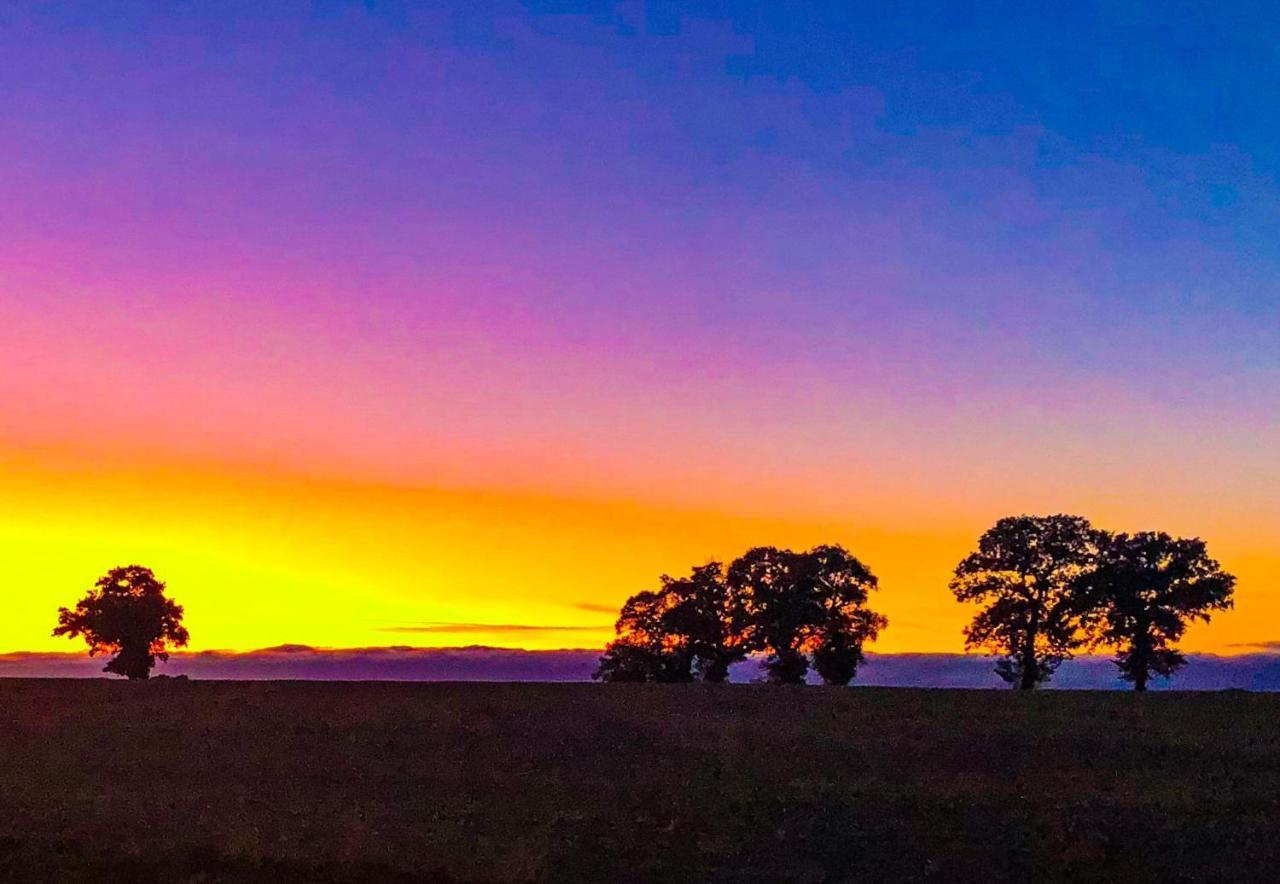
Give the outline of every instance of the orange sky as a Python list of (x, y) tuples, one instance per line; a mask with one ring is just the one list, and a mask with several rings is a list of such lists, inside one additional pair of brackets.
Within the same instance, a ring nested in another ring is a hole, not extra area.
[[(929, 517), (910, 505), (850, 504), (847, 513), (755, 512), (742, 502), (737, 513), (636, 501), (559, 497), (512, 491), (418, 487), (288, 474), (275, 469), (171, 460), (140, 465), (120, 456), (45, 448), (6, 451), (0, 461), (0, 553), (21, 588), (10, 592), (0, 627), (0, 651), (73, 649), (69, 643), (49, 637), (57, 605), (71, 603), (109, 566), (138, 561), (154, 568), (186, 608), (194, 648), (245, 650), (288, 642), (328, 646), (485, 644), (537, 648), (600, 646), (611, 634), (612, 611), (628, 594), (654, 585), (656, 576), (763, 543), (802, 546), (823, 542), (842, 542), (871, 565), (883, 584), (874, 604), (891, 618), (878, 651), (956, 651), (967, 614), (945, 589), (950, 569), (1000, 511), (945, 512)], [(1280, 578), (1280, 561), (1247, 525), (1229, 526), (1207, 514), (1211, 550), (1241, 578), (1237, 609), (1188, 634), (1187, 649), (1230, 653), (1272, 637), (1269, 625), (1280, 622), (1280, 604), (1266, 589)], [(1194, 530), (1196, 519), (1167, 516), (1156, 524), (1185, 532)], [(1102, 519), (1097, 506), (1094, 520), (1118, 528), (1147, 527)]]

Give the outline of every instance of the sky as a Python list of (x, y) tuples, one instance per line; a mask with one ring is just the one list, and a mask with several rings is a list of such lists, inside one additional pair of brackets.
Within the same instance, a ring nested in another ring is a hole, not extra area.
[(194, 650), (280, 645), (600, 647), (625, 597), (710, 559), (730, 559), (752, 545), (845, 544), (881, 578), (873, 605), (891, 619), (877, 652), (957, 652), (970, 615), (946, 590), (951, 569), (998, 517), (1019, 513), (1077, 512), (1105, 528), (1197, 535), (1239, 580), (1235, 609), (1187, 633), (1186, 649), (1223, 655), (1263, 649), (1280, 636), (1280, 14), (1271, 3), (698, 3), (221, 2), (11, 3), (0, 6), (0, 555), (10, 575), (0, 652), (74, 650), (49, 634), (57, 614), (112, 565), (150, 565), (186, 610)]

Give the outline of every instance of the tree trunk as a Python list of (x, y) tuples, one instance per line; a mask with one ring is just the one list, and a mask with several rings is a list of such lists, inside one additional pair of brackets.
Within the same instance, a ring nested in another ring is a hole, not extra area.
[(1029, 619), (1026, 625), (1026, 633), (1020, 656), (1020, 680), (1019, 689), (1025, 691), (1033, 690), (1038, 682), (1039, 668), (1037, 664), (1035, 643), (1038, 634), (1039, 620), (1038, 614), (1034, 608), (1029, 614)]
[(1153, 641), (1150, 635), (1150, 627), (1144, 621), (1139, 634), (1135, 639), (1134, 645), (1129, 658), (1130, 670), (1133, 680), (1135, 691), (1146, 691), (1152, 659)]
[(144, 680), (148, 678), (150, 671), (154, 664), (154, 659), (150, 653), (148, 645), (140, 645), (134, 642), (127, 642), (122, 645), (120, 652), (105, 665), (104, 671), (125, 676), (131, 680)]
[(776, 652), (767, 664), (771, 682), (781, 684), (804, 684), (808, 666), (807, 658), (799, 652), (789, 649)]
[(727, 677), (729, 665), (727, 660), (713, 658), (704, 662), (702, 670), (702, 678), (705, 682), (714, 683), (721, 683), (725, 681)]
[(1020, 663), (1020, 678), (1019, 689), (1025, 691), (1035, 689), (1038, 681), (1038, 669), (1034, 645), (1035, 637), (1034, 631), (1028, 638), (1022, 649)]

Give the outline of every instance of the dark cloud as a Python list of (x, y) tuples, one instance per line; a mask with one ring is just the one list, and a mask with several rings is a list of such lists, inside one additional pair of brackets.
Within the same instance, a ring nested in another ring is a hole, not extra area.
[[(209, 679), (398, 680), (421, 681), (589, 681), (600, 652), (592, 649), (537, 651), (483, 647), (445, 648), (384, 647), (343, 649), (322, 649), (294, 643), (245, 653), (214, 651), (175, 654), (156, 672)], [(857, 684), (869, 686), (904, 686), (950, 688), (1002, 688), (989, 658), (954, 654), (871, 654), (859, 672)], [(1280, 690), (1280, 653), (1256, 653), (1236, 656), (1192, 655), (1190, 664), (1169, 682), (1156, 680), (1153, 689), (1216, 690), (1233, 688), (1266, 691)], [(0, 653), (0, 677), (102, 677), (103, 660), (76, 653)], [(1107, 657), (1085, 657), (1064, 663), (1051, 685), (1061, 689), (1122, 689), (1127, 686), (1116, 677), (1116, 667)], [(746, 683), (760, 677), (756, 663), (748, 662), (734, 668), (732, 680)]]

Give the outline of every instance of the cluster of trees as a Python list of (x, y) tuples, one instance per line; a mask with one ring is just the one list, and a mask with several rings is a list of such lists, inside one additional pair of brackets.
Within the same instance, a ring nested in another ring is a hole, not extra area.
[[(966, 647), (999, 656), (995, 672), (1016, 688), (1031, 689), (1049, 680), (1060, 663), (1079, 651), (1112, 650), (1122, 677), (1144, 691), (1152, 675), (1169, 676), (1187, 661), (1175, 646), (1190, 623), (1230, 607), (1235, 579), (1208, 556), (1204, 542), (1156, 532), (1125, 534), (1096, 529), (1084, 518), (1066, 515), (1022, 516), (1003, 518), (980, 538), (977, 549), (958, 564), (949, 586), (958, 600), (982, 606), (965, 631)], [(607, 648), (595, 677), (607, 681), (724, 682), (730, 666), (752, 655), (762, 655), (769, 681), (800, 684), (811, 666), (829, 684), (846, 684), (854, 678), (866, 642), (874, 640), (888, 621), (867, 607), (869, 592), (878, 585), (870, 570), (841, 546), (821, 546), (803, 553), (767, 547), (753, 549), (726, 567), (716, 561), (693, 569), (687, 578), (662, 577), (660, 588), (630, 597), (616, 624), (617, 638)]]
[(950, 587), (958, 600), (984, 605), (965, 631), (966, 646), (1001, 656), (995, 671), (1007, 682), (1025, 691), (1049, 680), (1059, 664), (1081, 650), (1111, 649), (1122, 677), (1144, 691), (1152, 675), (1167, 677), (1187, 662), (1174, 646), (1192, 621), (1208, 621), (1213, 612), (1230, 608), (1236, 579), (1208, 555), (1203, 540), (1175, 538), (1163, 532), (1115, 533), (1095, 528), (1084, 518), (1070, 515), (1023, 516), (1003, 518), (980, 538), (977, 549), (957, 566)]
[(663, 576), (658, 590), (641, 592), (627, 600), (617, 622), (618, 637), (606, 649), (595, 677), (606, 681), (723, 682), (731, 666), (749, 655), (764, 655), (763, 667), (772, 682), (803, 683), (811, 665), (827, 684), (849, 684), (863, 658), (863, 646), (887, 626), (887, 619), (866, 607), (877, 580), (868, 568), (841, 546), (828, 545), (801, 552), (771, 547), (753, 548), (726, 567), (718, 561), (694, 568), (686, 578)]

